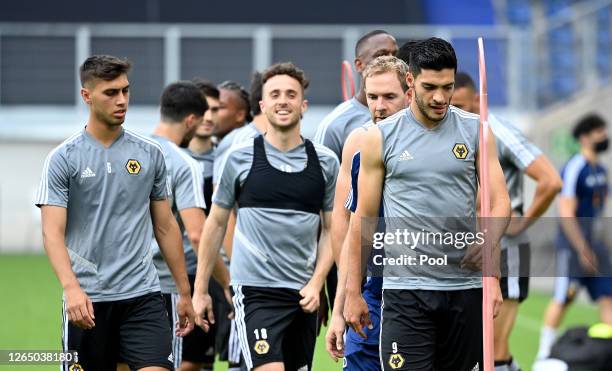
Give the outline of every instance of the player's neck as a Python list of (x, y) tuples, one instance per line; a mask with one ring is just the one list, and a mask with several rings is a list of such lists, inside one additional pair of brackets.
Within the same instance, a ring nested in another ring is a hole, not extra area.
[(365, 91), (362, 89), (360, 89), (355, 97), (359, 103), (360, 102), (363, 105), (367, 107), (367, 101)]
[(582, 147), (580, 151), (582, 155), (588, 162), (592, 164), (596, 164), (598, 161), (598, 156), (596, 152), (593, 149), (585, 147)]
[(252, 122), (260, 133), (264, 133), (267, 131), (268, 123), (267, 117), (262, 113), (260, 113), (253, 118)]
[(271, 125), (265, 135), (265, 140), (274, 147), (280, 151), (286, 152), (296, 147), (301, 144), (303, 140), (300, 134), (300, 125), (298, 124), (288, 130), (280, 130)]
[(188, 146), (188, 148), (191, 152), (199, 154), (207, 152), (212, 149), (212, 140), (210, 136), (206, 137), (200, 137), (194, 136), (194, 137), (190, 142)]
[(153, 133), (153, 135), (166, 138), (177, 145), (181, 144), (185, 134), (184, 134), (182, 129), (183, 125), (180, 124), (168, 123), (162, 121), (158, 124)]
[(85, 129), (88, 134), (97, 141), (101, 143), (104, 147), (108, 148), (118, 137), (122, 131), (122, 125), (109, 125), (101, 122), (94, 117), (91, 113)]

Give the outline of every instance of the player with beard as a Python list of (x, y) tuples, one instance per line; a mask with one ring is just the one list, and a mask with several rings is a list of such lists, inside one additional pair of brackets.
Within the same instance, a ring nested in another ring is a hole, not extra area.
[[(373, 327), (364, 331), (366, 338), (360, 337), (356, 332), (349, 328), (346, 334), (346, 342), (344, 336), (346, 326), (342, 313), (344, 307), (346, 276), (346, 264), (347, 250), (340, 245), (346, 236), (350, 215), (344, 210), (349, 210), (354, 212), (357, 200), (357, 183), (360, 159), (360, 141), (367, 128), (408, 107), (411, 99), (406, 79), (408, 71), (408, 65), (396, 57), (388, 56), (375, 58), (363, 71), (364, 89), (371, 114), (371, 121), (365, 124), (363, 128), (356, 129), (349, 135), (343, 148), (343, 159), (337, 181), (332, 218), (332, 245), (340, 276), (331, 320), (326, 337), (326, 348), (334, 360), (344, 356), (346, 361), (344, 368), (351, 371), (362, 370), (380, 370), (380, 363), (378, 355), (382, 288), (382, 277), (369, 275), (363, 287), (363, 295), (367, 303)], [(347, 228), (341, 229), (344, 224)]]
[[(177, 308), (180, 335), (186, 335), (191, 329), (194, 321), (188, 280), (185, 270), (181, 234), (168, 202), (167, 175), (162, 148), (157, 142), (122, 128), (129, 102), (128, 62), (113, 56), (97, 55), (86, 59), (80, 69), (81, 95), (90, 110), (86, 127), (53, 150), (46, 159), (36, 203), (41, 209), (45, 250), (63, 288), (64, 297), (62, 350), (77, 350), (79, 366), (63, 364), (63, 369), (112, 370), (120, 358), (133, 369), (152, 371), (173, 369), (172, 329), (169, 325), (157, 273), (151, 258), (151, 243), (154, 235), (166, 260), (180, 296)], [(197, 114), (201, 116), (205, 108), (200, 101)]]
[[(153, 133), (152, 139), (161, 145), (166, 165), (171, 208), (183, 235), (183, 247), (185, 256), (197, 248), (205, 219), (204, 210), (206, 206), (202, 192), (203, 184), (201, 168), (198, 163), (187, 154), (179, 145), (190, 141), (198, 127), (202, 122), (204, 113), (208, 108), (206, 102), (202, 99), (200, 91), (193, 83), (186, 81), (180, 81), (169, 85), (162, 91), (160, 112), (161, 118)], [(161, 251), (157, 243), (153, 241), (152, 246), (153, 260), (159, 275), (161, 289), (165, 299), (168, 318), (173, 329), (176, 317), (177, 290)], [(173, 342), (174, 368), (180, 368), (182, 360), (182, 337), (174, 336)]]
[[(205, 318), (214, 319), (207, 283), (212, 271), (211, 259), (216, 255), (222, 240), (229, 216), (236, 203), (238, 207), (231, 267), (231, 281), (235, 293), (233, 298), (243, 357), (247, 368), (266, 371), (311, 369), (316, 335), (317, 309), (319, 305), (319, 294), (333, 260), (328, 238), (335, 183), (339, 165), (336, 156), (326, 147), (315, 144), (300, 136), (300, 120), (307, 107), (304, 92), (308, 84), (303, 72), (291, 63), (281, 63), (272, 66), (262, 73), (263, 94), (260, 106), (267, 117), (269, 124), (267, 133), (234, 146), (226, 156), (218, 186), (213, 197), (213, 205), (204, 232), (200, 250), (194, 298), (197, 308), (198, 322)], [(317, 234), (321, 224), (322, 233), (317, 249)]]
[[(412, 231), (424, 230), (441, 234), (474, 231), (479, 173), (479, 117), (448, 106), (453, 93), (457, 62), (454, 50), (448, 42), (438, 38), (431, 38), (416, 43), (410, 55), (408, 82), (413, 94), (410, 107), (368, 129), (362, 140), (357, 208), (348, 232), (348, 270), (344, 315), (346, 323), (361, 334), (364, 326), (371, 326), (367, 306), (361, 294), (362, 270), (362, 252), (367, 257), (373, 245), (361, 244), (362, 236), (374, 237), (375, 223), (364, 223), (364, 219), (377, 220), (382, 205), (386, 221), (385, 232), (395, 234), (400, 228)], [(443, 244), (419, 240), (410, 246), (389, 242), (383, 244), (385, 259), (397, 261), (407, 255), (418, 260), (423, 256), (448, 259), (448, 265), (436, 266), (401, 264), (384, 266), (380, 348), (381, 368), (385, 370), (444, 370), (463, 371), (478, 370), (482, 364), (482, 274), (477, 257), (480, 247), (474, 244), (466, 250)], [(489, 175), (491, 216), (498, 219), (489, 226), (486, 236), (494, 247), (498, 244), (510, 214), (510, 202), (493, 141), (489, 141), (487, 162)], [(491, 294), (497, 312), (502, 300), (498, 283)], [(484, 274), (498, 276), (498, 272), (488, 271)]]

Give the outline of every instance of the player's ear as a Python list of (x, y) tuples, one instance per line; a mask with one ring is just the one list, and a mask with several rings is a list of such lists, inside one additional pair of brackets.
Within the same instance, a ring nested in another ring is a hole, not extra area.
[(414, 89), (414, 77), (411, 72), (408, 72), (406, 76), (406, 81), (409, 88), (410, 89)]
[(479, 94), (475, 94), (474, 99), (474, 104), (477, 108), (478, 106), (479, 108), (480, 100)]
[(262, 99), (261, 101), (260, 99), (259, 103), (260, 111), (265, 113), (265, 105)]
[(359, 58), (355, 58), (354, 61), (355, 68), (358, 73), (361, 74), (363, 71), (365, 66), (364, 66), (362, 62)]
[(82, 87), (80, 91), (80, 94), (83, 100), (87, 105), (91, 105), (91, 94), (89, 90), (89, 89)]
[(301, 107), (301, 111), (302, 115), (305, 113), (308, 107), (308, 100), (304, 99), (302, 102)]

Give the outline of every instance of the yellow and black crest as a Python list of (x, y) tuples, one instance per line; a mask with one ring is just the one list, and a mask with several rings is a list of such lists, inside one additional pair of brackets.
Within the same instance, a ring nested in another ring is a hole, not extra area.
[(256, 353), (260, 355), (267, 354), (270, 348), (268, 342), (265, 340), (258, 340), (255, 344), (254, 349)]
[(80, 364), (76, 363), (69, 366), (69, 371), (84, 371), (83, 367)]
[(464, 159), (468, 156), (469, 152), (468, 147), (463, 143), (456, 143), (453, 148), (452, 151), (454, 155), (457, 159)]
[(400, 354), (395, 353), (390, 356), (389, 360), (389, 364), (392, 369), (397, 369), (401, 368), (404, 364), (405, 361), (402, 355)]
[(133, 159), (129, 159), (126, 164), (125, 167), (129, 174), (135, 175), (139, 174), (140, 170), (141, 170), (141, 166), (138, 160)]

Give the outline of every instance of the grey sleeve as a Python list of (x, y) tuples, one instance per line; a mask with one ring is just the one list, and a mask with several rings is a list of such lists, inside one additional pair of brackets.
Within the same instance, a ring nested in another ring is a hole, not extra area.
[(523, 171), (539, 156), (542, 154), (541, 150), (532, 143), (524, 136), (522, 132), (512, 125), (499, 122), (498, 124), (492, 127), (496, 137), (503, 145), (503, 152), (512, 162), (518, 168)]
[(48, 156), (45, 161), (39, 186), (35, 202), (35, 206), (49, 205), (67, 208), (68, 204), (70, 177), (70, 169), (64, 153), (59, 151), (53, 151)]
[(164, 200), (167, 199), (170, 192), (167, 183), (167, 171), (163, 154), (161, 150), (155, 147), (152, 151), (152, 161), (154, 165), (154, 180), (150, 195), (150, 199), (154, 201)]
[(217, 185), (212, 198), (212, 202), (226, 209), (230, 209), (234, 207), (236, 200), (236, 183), (239, 182), (239, 165), (237, 153), (236, 151), (232, 151), (225, 156), (220, 167), (221, 168)]
[(325, 192), (322, 207), (323, 211), (331, 211), (333, 208), (334, 199), (336, 184), (337, 176), (339, 172), (340, 166), (339, 161), (335, 154), (331, 152), (327, 152), (319, 155), (321, 159), (321, 165), (324, 177), (325, 183)]
[(176, 184), (174, 190), (174, 197), (178, 210), (181, 210), (189, 208), (200, 208), (205, 209), (206, 207), (202, 191), (203, 187), (202, 168), (198, 162), (189, 158), (183, 158), (177, 169), (176, 180)]

